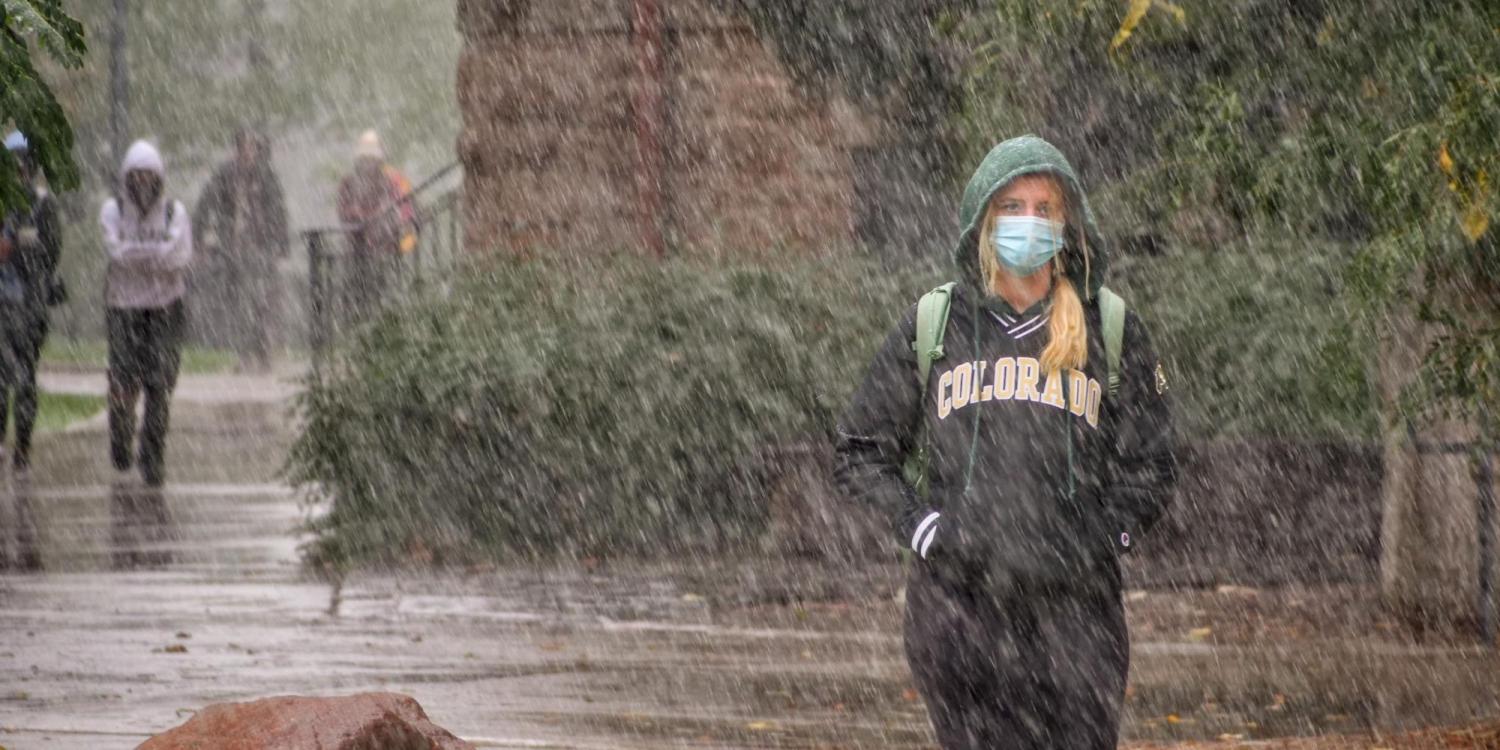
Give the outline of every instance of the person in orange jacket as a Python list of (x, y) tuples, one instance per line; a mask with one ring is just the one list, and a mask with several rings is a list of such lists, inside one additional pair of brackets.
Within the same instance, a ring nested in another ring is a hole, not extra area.
[(399, 275), (403, 257), (415, 249), (418, 227), (418, 216), (410, 182), (402, 173), (387, 163), (383, 146), (375, 130), (367, 130), (356, 143), (354, 170), (339, 184), (338, 213), (348, 237), (350, 260), (348, 283), (349, 301), (356, 316), (376, 308), (388, 293), (392, 278)]

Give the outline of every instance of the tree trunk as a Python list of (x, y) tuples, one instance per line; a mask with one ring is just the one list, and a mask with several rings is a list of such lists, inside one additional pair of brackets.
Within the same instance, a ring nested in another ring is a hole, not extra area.
[(1382, 490), (1381, 586), (1383, 599), (1389, 610), (1419, 633), (1432, 629), (1473, 628), (1480, 619), (1478, 478), (1473, 453), (1460, 447), (1474, 443), (1479, 433), (1471, 418), (1410, 422), (1399, 401), (1402, 391), (1413, 382), (1433, 334), (1422, 324), (1408, 317), (1394, 320), (1381, 347), (1379, 389), (1382, 402), (1385, 475)]

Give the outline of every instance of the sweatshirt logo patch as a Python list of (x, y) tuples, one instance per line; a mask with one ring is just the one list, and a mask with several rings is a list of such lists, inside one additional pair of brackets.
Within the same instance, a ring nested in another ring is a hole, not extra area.
[(1003, 357), (993, 362), (984, 361), (964, 362), (942, 373), (938, 380), (937, 395), (937, 416), (941, 420), (966, 407), (991, 401), (1032, 401), (1068, 411), (1078, 417), (1083, 417), (1090, 427), (1097, 428), (1103, 389), (1098, 381), (1077, 370), (1050, 373), (1044, 380), (1040, 361), (1031, 357)]

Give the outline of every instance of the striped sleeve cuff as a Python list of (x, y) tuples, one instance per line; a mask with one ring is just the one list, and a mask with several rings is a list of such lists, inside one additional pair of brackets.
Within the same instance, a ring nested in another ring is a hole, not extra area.
[(918, 524), (911, 541), (911, 548), (920, 557), (925, 560), (936, 534), (939, 520), (941, 515), (939, 512), (931, 512)]

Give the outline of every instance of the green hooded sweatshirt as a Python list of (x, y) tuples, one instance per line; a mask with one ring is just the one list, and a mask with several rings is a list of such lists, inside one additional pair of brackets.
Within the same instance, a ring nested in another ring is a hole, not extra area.
[[(890, 514), (900, 543), (913, 551), (942, 578), (967, 585), (996, 586), (1009, 581), (1039, 585), (1120, 584), (1116, 555), (1124, 551), (1164, 512), (1175, 477), (1173, 434), (1165, 379), (1144, 328), (1132, 312), (1125, 316), (1119, 395), (1106, 398), (1107, 366), (1097, 297), (1106, 269), (1105, 247), (1073, 169), (1053, 146), (1031, 135), (1003, 142), (988, 154), (965, 190), (955, 258), (964, 278), (954, 289), (943, 339), (944, 356), (934, 362), (925, 390), (919, 380), (914, 349), (915, 304), (888, 336), (837, 429), (835, 477), (850, 494)], [(976, 253), (983, 212), (996, 191), (1018, 176), (1046, 172), (1060, 177), (1069, 200), (1070, 234), (1064, 254), (1087, 247), (1088, 263), (1066, 263), (1076, 287), (1087, 298), (1088, 358), (1082, 369), (1046, 374), (1039, 363), (1048, 335), (1049, 306), (1042, 302), (1027, 311), (1015, 311), (982, 290)], [(926, 434), (928, 492), (922, 497), (904, 479), (902, 468), (919, 435)]]
[[(1085, 245), (1089, 256), (1086, 263), (1067, 263), (1069, 278), (1088, 302), (1096, 298), (1106, 273), (1108, 260), (1107, 250), (1086, 195), (1082, 189), (1076, 173), (1063, 154), (1048, 142), (1031, 134), (1004, 141), (990, 150), (967, 184), (960, 208), (960, 225), (963, 229), (954, 250), (954, 261), (969, 283), (980, 286), (978, 257), (979, 237), (986, 208), (998, 190), (1018, 177), (1033, 174), (1051, 174), (1059, 178), (1064, 190), (1069, 212), (1069, 233), (1066, 253), (1071, 252), (1081, 244)], [(1078, 237), (1076, 217), (1081, 215), (1084, 238)]]

